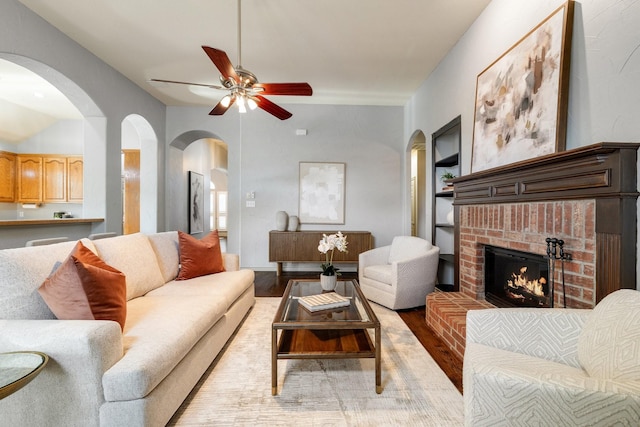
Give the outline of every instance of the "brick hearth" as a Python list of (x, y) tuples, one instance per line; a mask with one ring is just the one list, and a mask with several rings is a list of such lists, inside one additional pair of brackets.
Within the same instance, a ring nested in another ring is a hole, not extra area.
[(477, 309), (494, 308), (493, 305), (483, 300), (475, 300), (459, 292), (437, 292), (428, 295), (426, 301), (426, 322), (436, 335), (443, 339), (451, 351), (462, 360), (464, 352), (466, 332), (466, 314), (468, 310)]

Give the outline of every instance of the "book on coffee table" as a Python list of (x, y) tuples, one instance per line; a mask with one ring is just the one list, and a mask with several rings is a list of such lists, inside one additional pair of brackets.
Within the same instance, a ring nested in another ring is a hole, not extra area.
[(340, 295), (335, 292), (322, 293), (324, 294), (311, 295), (298, 298), (300, 304), (305, 308), (312, 312), (323, 310), (345, 307), (350, 305), (350, 299)]

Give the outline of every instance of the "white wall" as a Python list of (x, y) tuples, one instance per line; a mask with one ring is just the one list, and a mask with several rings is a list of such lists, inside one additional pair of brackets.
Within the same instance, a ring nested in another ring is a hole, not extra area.
[(39, 133), (18, 144), (0, 142), (0, 149), (15, 153), (25, 153), (79, 155), (83, 155), (84, 143), (84, 125), (82, 120), (63, 120), (56, 122)]
[[(570, 80), (567, 150), (603, 141), (632, 142), (640, 141), (640, 53), (640, 2), (613, 0), (583, 0), (575, 4)], [(462, 174), (469, 173), (470, 167), (476, 77), (489, 65), (562, 4), (559, 0), (493, 0), (445, 58), (423, 84), (405, 107), (405, 136), (407, 140), (417, 128), (429, 135), (458, 114), (462, 114)]]
[[(232, 108), (222, 117), (209, 117), (207, 108), (169, 107), (167, 114), (167, 143), (187, 131), (195, 129), (207, 131), (228, 144), (229, 158), (229, 252), (240, 251), (242, 265), (256, 269), (275, 269), (275, 263), (268, 263), (268, 231), (275, 229), (275, 212), (282, 210), (297, 216), (299, 161), (346, 162), (345, 225), (302, 224), (302, 230), (367, 230), (373, 233), (376, 246), (390, 243), (393, 236), (401, 233), (405, 226), (402, 190), (406, 185), (404, 175), (405, 144), (402, 140), (402, 108), (313, 105), (285, 105), (294, 115), (289, 120), (281, 121), (262, 111), (255, 111), (240, 115)], [(180, 194), (186, 175), (182, 162), (176, 160), (181, 154), (177, 148), (169, 147), (167, 179), (174, 192), (168, 199), (174, 202), (167, 206), (167, 216), (174, 219), (175, 225), (184, 230), (186, 206), (186, 193)], [(246, 208), (245, 203), (246, 192), (255, 192), (256, 208)], [(308, 136), (296, 136), (296, 129), (307, 129)], [(185, 201), (180, 205), (178, 197), (182, 197)]]

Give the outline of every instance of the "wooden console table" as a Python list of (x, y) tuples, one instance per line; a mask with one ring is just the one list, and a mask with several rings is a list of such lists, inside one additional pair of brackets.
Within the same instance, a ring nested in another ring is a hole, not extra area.
[[(318, 245), (324, 234), (332, 234), (335, 232), (329, 231), (297, 231), (293, 232), (283, 231), (269, 231), (269, 262), (277, 262), (277, 274), (282, 275), (282, 262), (308, 262), (323, 263), (326, 257), (318, 251)], [(344, 252), (334, 251), (333, 263), (358, 263), (359, 254), (372, 248), (372, 237), (370, 232), (366, 231), (340, 231), (347, 236), (348, 252)]]

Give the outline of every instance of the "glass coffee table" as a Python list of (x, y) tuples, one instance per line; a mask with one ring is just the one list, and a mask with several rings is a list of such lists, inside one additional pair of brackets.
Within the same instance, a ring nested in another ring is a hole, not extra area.
[[(277, 360), (288, 359), (327, 359), (350, 358), (375, 358), (375, 377), (376, 393), (382, 393), (381, 378), (381, 346), (380, 323), (360, 289), (356, 280), (338, 281), (335, 292), (350, 299), (350, 306), (312, 312), (308, 310), (299, 303), (299, 298), (323, 293), (319, 280), (290, 280), (284, 293), (272, 325), (272, 394), (277, 395)], [(371, 336), (370, 329), (373, 333), (373, 341)]]
[(0, 400), (19, 390), (37, 376), (47, 363), (49, 358), (46, 354), (38, 352), (28, 352), (20, 352), (0, 353)]

